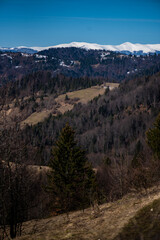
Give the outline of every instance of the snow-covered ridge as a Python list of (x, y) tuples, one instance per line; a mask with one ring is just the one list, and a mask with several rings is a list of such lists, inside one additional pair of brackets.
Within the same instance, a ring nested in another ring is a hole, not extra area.
[(44, 50), (47, 50), (51, 48), (68, 48), (73, 47), (80, 48), (88, 50), (103, 50), (110, 51), (123, 52), (127, 52), (134, 53), (139, 52), (139, 54), (143, 54), (151, 53), (160, 52), (160, 44), (138, 44), (140, 43), (133, 44), (129, 42), (124, 43), (120, 45), (100, 45), (95, 43), (77, 42), (72, 42), (72, 43), (56, 45), (55, 46), (43, 47), (28, 47), (22, 46), (14, 48), (0, 48), (0, 50), (5, 51), (9, 50), (10, 51), (19, 51), (27, 49), (31, 51), (31, 50), (37, 52)]
[(116, 51), (121, 52), (121, 51), (136, 52), (143, 51), (143, 53), (146, 53), (160, 51), (160, 44), (134, 44), (127, 42), (120, 45), (101, 45), (93, 43), (77, 42), (71, 42), (73, 43), (66, 44), (62, 44), (54, 46), (46, 47), (33, 47), (32, 49), (39, 51), (46, 50), (52, 48), (67, 48), (71, 47), (82, 48), (88, 50), (101, 50)]

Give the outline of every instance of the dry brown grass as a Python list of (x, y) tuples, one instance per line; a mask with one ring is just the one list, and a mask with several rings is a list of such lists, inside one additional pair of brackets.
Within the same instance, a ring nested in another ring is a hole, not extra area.
[(110, 240), (114, 238), (125, 224), (127, 223), (129, 219), (133, 217), (139, 209), (156, 199), (160, 198), (160, 187), (156, 187), (158, 188), (153, 188), (148, 191), (148, 194), (142, 193), (138, 195), (134, 194), (130, 194), (126, 196), (122, 199), (118, 201), (111, 203), (107, 203), (99, 206), (99, 210), (90, 208), (86, 209), (84, 212), (80, 211), (73, 212), (69, 214), (69, 219), (65, 214), (54, 217), (51, 217), (47, 219), (34, 220), (24, 223), (23, 230), (23, 236), (16, 239), (19, 240), (28, 240), (26, 239), (35, 240), (92, 240)]
[[(55, 100), (59, 103), (64, 102), (66, 94), (67, 95), (70, 99), (79, 98), (78, 102), (80, 102), (84, 104), (85, 104), (89, 101), (96, 97), (96, 96), (104, 94), (105, 90), (104, 86), (102, 85), (98, 86), (94, 86), (90, 88), (80, 90), (71, 92), (69, 92), (65, 94), (58, 96), (59, 97)], [(120, 85), (116, 83), (106, 83), (105, 85), (109, 87), (111, 90), (118, 87)]]
[(22, 127), (27, 124), (30, 125), (34, 125), (38, 123), (38, 122), (42, 122), (43, 120), (49, 116), (52, 111), (53, 110), (43, 110), (40, 112), (35, 112), (31, 114), (28, 118), (21, 122), (21, 125)]

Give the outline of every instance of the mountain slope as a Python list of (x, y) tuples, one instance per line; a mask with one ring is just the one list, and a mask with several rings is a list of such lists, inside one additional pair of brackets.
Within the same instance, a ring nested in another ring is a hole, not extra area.
[(156, 199), (151, 203), (138, 211), (134, 217), (135, 218), (130, 219), (130, 221), (126, 224), (122, 230), (122, 232), (113, 240), (129, 240), (127, 239), (134, 240), (139, 240), (143, 239), (152, 240), (158, 240), (160, 236), (160, 223), (159, 225), (160, 217), (160, 199)]
[(41, 71), (51, 71), (52, 76), (56, 76), (60, 74), (74, 78), (85, 77), (100, 78), (110, 82), (120, 82), (127, 78), (131, 78), (135, 75), (142, 75), (147, 69), (148, 73), (146, 74), (155, 73), (160, 70), (160, 54), (156, 55), (152, 55), (138, 56), (128, 55), (120, 53), (98, 50), (88, 50), (80, 48), (72, 47), (70, 48), (54, 48), (47, 50), (42, 51), (35, 54), (14, 53), (10, 52), (0, 52), (0, 85), (12, 81), (19, 80), (26, 75), (36, 72)]
[[(56, 140), (58, 134), (67, 121), (76, 130), (78, 142), (83, 145), (89, 155), (89, 159), (95, 166), (100, 164), (104, 156), (105, 155), (110, 157), (113, 162), (116, 156), (118, 162), (122, 155), (127, 158), (129, 163), (133, 158), (136, 147), (138, 141), (140, 141), (142, 146), (146, 148), (145, 139), (145, 132), (152, 124), (160, 110), (160, 72), (152, 76), (143, 76), (120, 84), (119, 88), (112, 91), (106, 91), (105, 95), (97, 97), (86, 105), (85, 105), (79, 103), (75, 105), (71, 112), (66, 113), (63, 115), (58, 115), (57, 117), (51, 116), (43, 122), (33, 127), (29, 126), (22, 131), (23, 139), (26, 139), (26, 143), (30, 148), (43, 146), (42, 153), (42, 160), (41, 164), (47, 164), (50, 158), (50, 150)], [(37, 102), (36, 95), (36, 88), (38, 93), (41, 88), (38, 88), (38, 83), (41, 87), (40, 76), (39, 74), (37, 77), (31, 78), (29, 82), (24, 82), (24, 86), (29, 86), (33, 78), (35, 83), (35, 84), (30, 87), (35, 90), (34, 98), (30, 94), (30, 100), (25, 99), (25, 95), (20, 97), (24, 97), (23, 100), (16, 105), (23, 117), (25, 111), (29, 105), (28, 116), (30, 111), (33, 112), (39, 112), (42, 108), (42, 102), (44, 106), (48, 103), (48, 110), (54, 107), (58, 109), (58, 105), (55, 104), (55, 99), (48, 101), (46, 95), (49, 89), (57, 90), (52, 83), (56, 82), (51, 77), (49, 82), (48, 87), (44, 88), (45, 94), (42, 91), (42, 100)], [(40, 161), (39, 156), (36, 160), (31, 158), (32, 164)], [(64, 82), (62, 78), (59, 82)], [(22, 86), (18, 85), (18, 90)], [(14, 88), (10, 89), (15, 92)], [(43, 75), (41, 79), (45, 79)], [(10, 92), (9, 88), (6, 92)], [(26, 90), (22, 88), (23, 91)]]

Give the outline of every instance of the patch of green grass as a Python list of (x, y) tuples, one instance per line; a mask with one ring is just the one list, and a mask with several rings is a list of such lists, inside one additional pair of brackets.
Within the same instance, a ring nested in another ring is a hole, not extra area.
[(156, 200), (155, 200), (150, 204), (144, 207), (140, 210), (137, 213), (124, 227), (121, 232), (115, 239), (116, 240), (159, 240), (160, 238), (160, 199)]

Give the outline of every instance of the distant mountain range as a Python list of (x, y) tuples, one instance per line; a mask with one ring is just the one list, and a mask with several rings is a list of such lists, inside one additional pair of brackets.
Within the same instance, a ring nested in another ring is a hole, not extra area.
[(125, 54), (146, 55), (150, 53), (155, 53), (159, 54), (160, 52), (160, 44), (133, 44), (129, 42), (124, 43), (120, 45), (101, 45), (93, 43), (77, 42), (71, 42), (73, 43), (66, 44), (62, 44), (53, 46), (45, 47), (29, 47), (23, 46), (15, 47), (6, 48), (8, 47), (0, 47), (0, 51), (7, 52), (7, 51), (12, 52), (19, 52), (32, 54), (36, 53), (40, 51), (56, 48), (79, 48), (89, 50), (100, 50), (109, 51), (120, 52), (124, 54)]

